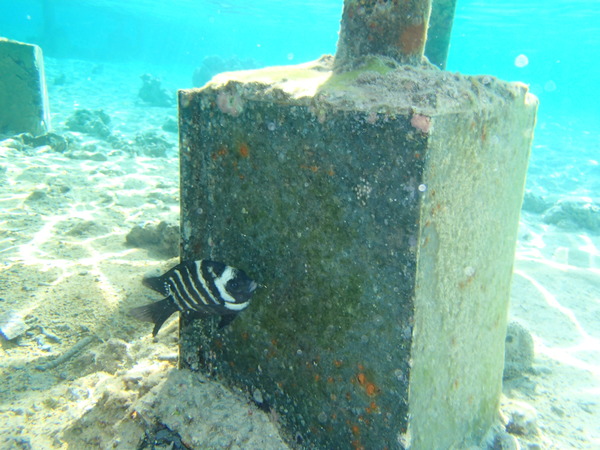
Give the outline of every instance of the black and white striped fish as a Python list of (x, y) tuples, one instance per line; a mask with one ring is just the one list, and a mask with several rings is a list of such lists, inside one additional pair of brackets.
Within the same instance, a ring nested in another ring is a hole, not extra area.
[(258, 285), (247, 276), (245, 272), (222, 263), (208, 260), (197, 261), (185, 261), (172, 268), (161, 276), (143, 278), (143, 284), (165, 296), (163, 300), (154, 303), (131, 309), (129, 314), (141, 320), (154, 323), (153, 336), (157, 334), (164, 322), (174, 313), (178, 311), (191, 317), (203, 317), (211, 315), (221, 315), (219, 329), (232, 322), (238, 313), (249, 305), (249, 300)]

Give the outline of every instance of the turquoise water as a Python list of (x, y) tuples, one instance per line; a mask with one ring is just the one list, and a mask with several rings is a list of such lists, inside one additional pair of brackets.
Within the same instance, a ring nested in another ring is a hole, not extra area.
[[(41, 44), (47, 56), (104, 61), (137, 61), (165, 66), (177, 87), (190, 87), (193, 70), (200, 65), (206, 56), (214, 55), (253, 60), (260, 66), (296, 63), (315, 59), (322, 54), (335, 52), (342, 1), (186, 1), (180, 0), (165, 2), (154, 0), (124, 2), (107, 0), (3, 0), (0, 4), (0, 33), (9, 38)], [(559, 141), (559, 153), (598, 153), (600, 121), (600, 84), (597, 77), (600, 72), (600, 2), (593, 0), (567, 0), (489, 3), (480, 1), (458, 0), (447, 70), (470, 74), (490, 74), (505, 80), (525, 82), (540, 99), (539, 122), (535, 144), (554, 151)], [(532, 163), (537, 164), (539, 151), (532, 154)]]
[[(447, 70), (467, 74), (489, 74), (505, 80), (525, 82), (541, 101), (528, 173), (527, 188), (517, 254), (513, 315), (531, 330), (536, 342), (538, 373), (529, 377), (541, 388), (518, 389), (514, 396), (535, 403), (552, 444), (544, 443), (543, 448), (592, 448), (600, 443), (600, 433), (593, 426), (600, 418), (600, 364), (597, 359), (600, 333), (600, 81), (600, 3), (596, 0), (537, 0), (526, 2), (493, 2), (458, 0)], [(60, 132), (65, 131), (64, 122), (78, 105), (93, 109), (103, 106), (113, 115), (113, 126), (126, 137), (133, 137), (144, 125), (136, 123), (144, 106), (135, 103), (140, 73), (149, 72), (161, 77), (164, 86), (171, 90), (193, 87), (195, 69), (204, 68), (199, 80), (206, 81), (212, 70), (206, 58), (219, 57), (223, 68), (246, 68), (299, 63), (315, 59), (325, 53), (335, 53), (342, 1), (322, 0), (218, 1), (184, 0), (0, 0), (0, 36), (41, 45), (45, 54), (54, 124)], [(149, 124), (160, 130), (164, 115), (176, 116), (175, 106), (166, 109), (148, 108)], [(81, 99), (54, 80), (64, 75), (82, 79), (68, 85), (82, 87)], [(111, 90), (96, 92), (81, 80), (97, 73)], [(566, 386), (577, 379), (586, 379), (572, 398), (586, 398), (569, 403)], [(545, 310), (556, 312), (555, 323), (538, 320)], [(569, 345), (581, 337), (583, 350)], [(176, 199), (176, 182), (173, 178), (170, 193)], [(176, 133), (167, 136), (175, 150)], [(175, 161), (169, 173), (176, 177)], [(174, 200), (170, 212), (177, 212)]]
[[(196, 66), (205, 55), (238, 56), (242, 58), (254, 58), (264, 66), (311, 60), (324, 53), (334, 53), (342, 1), (262, 1), (258, 2), (234, 1), (134, 1), (126, 2), (102, 0), (3, 0), (0, 4), (0, 28), (2, 35), (19, 40), (43, 44), (47, 55), (100, 60), (126, 60), (137, 59), (173, 65)], [(600, 50), (600, 4), (592, 0), (568, 0), (490, 3), (465, 0), (458, 1), (448, 69), (469, 74), (481, 73), (492, 74), (507, 80), (520, 80), (531, 85), (532, 91), (539, 96), (544, 109), (563, 108), (596, 111), (595, 102), (600, 96), (597, 80), (599, 70), (596, 56)], [(528, 56), (529, 65), (519, 68), (513, 63), (519, 54)]]

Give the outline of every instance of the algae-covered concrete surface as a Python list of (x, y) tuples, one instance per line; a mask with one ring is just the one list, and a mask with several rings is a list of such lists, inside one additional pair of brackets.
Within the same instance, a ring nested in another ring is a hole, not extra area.
[(14, 134), (28, 132), (37, 135), (46, 133), (50, 128), (50, 117), (43, 62), (42, 51), (40, 47), (11, 40), (0, 38), (0, 134)]
[(524, 103), (525, 88), (514, 89), (515, 100), (512, 108), (498, 108), (494, 111), (474, 111), (470, 114), (448, 114), (434, 118), (428, 161), (423, 180), (428, 189), (422, 200), (418, 263), (415, 294), (415, 313), (410, 390), (411, 435), (413, 448), (449, 448), (463, 437), (479, 436), (496, 417), (502, 384), (502, 373), (508, 302), (519, 214), (524, 188), (524, 174), (526, 169), (534, 124), (534, 113), (537, 102)]
[(326, 57), (311, 64), (223, 74), (201, 89), (180, 92), (182, 228), (183, 259), (214, 258), (242, 268), (262, 285), (250, 307), (229, 327), (218, 332), (213, 323), (181, 321), (181, 365), (206, 371), (244, 389), (277, 418), (289, 441), (308, 447), (367, 446), (428, 448), (466, 445), (481, 440), (495, 419), (501, 379), (508, 296), (517, 223), (537, 101), (521, 86), (500, 82), (491, 77), (464, 77), (439, 71), (429, 65), (406, 67), (386, 59), (368, 59), (360, 70), (332, 75), (332, 58)]

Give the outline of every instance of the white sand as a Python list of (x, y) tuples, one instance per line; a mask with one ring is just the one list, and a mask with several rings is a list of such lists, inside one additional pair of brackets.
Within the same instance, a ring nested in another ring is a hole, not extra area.
[(544, 448), (600, 448), (600, 239), (582, 233), (566, 233), (551, 226), (535, 223), (536, 216), (524, 214), (521, 230), (512, 291), (511, 316), (531, 331), (535, 342), (534, 372), (519, 382), (505, 384), (505, 394), (509, 397), (527, 402), (537, 410), (539, 427)]
[[(0, 315), (12, 311), (21, 314), (28, 330), (13, 342), (0, 338), (0, 448), (136, 448), (149, 424), (161, 421), (179, 432), (183, 441), (195, 448), (285, 448), (276, 429), (276, 419), (261, 412), (240, 393), (232, 393), (200, 375), (176, 371), (177, 334), (175, 317), (168, 321), (155, 340), (150, 336), (151, 325), (135, 321), (125, 314), (128, 308), (157, 300), (156, 295), (141, 286), (141, 276), (151, 268), (165, 269), (176, 262), (159, 260), (146, 250), (127, 248), (124, 237), (134, 225), (161, 221), (178, 222), (178, 161), (175, 155), (167, 158), (145, 158), (112, 151), (104, 141), (82, 134), (65, 132), (64, 123), (75, 108), (102, 109), (112, 118), (113, 134), (130, 143), (141, 130), (159, 130), (167, 117), (176, 118), (176, 109), (148, 107), (138, 102), (139, 76), (147, 70), (72, 61), (47, 61), (54, 130), (75, 140), (73, 146), (92, 154), (113, 152), (106, 161), (70, 158), (44, 147), (27, 153), (13, 148), (0, 147)], [(523, 447), (532, 442), (542, 448), (600, 448), (600, 239), (580, 233), (570, 234), (539, 224), (539, 216), (525, 214), (522, 222), (512, 297), (512, 316), (533, 333), (536, 353), (533, 371), (505, 386), (507, 398), (531, 405), (516, 404), (517, 411), (531, 413), (531, 422), (518, 438)], [(56, 367), (37, 369), (82, 342), (88, 345)], [(66, 83), (55, 87), (51, 80), (64, 73)], [(173, 146), (178, 145), (175, 133), (164, 133)], [(506, 399), (506, 415), (515, 403)]]
[[(13, 342), (1, 338), (0, 361), (0, 448), (136, 448), (150, 424), (160, 422), (177, 429), (183, 441), (195, 448), (217, 447), (240, 448), (285, 448), (268, 416), (249, 403), (245, 395), (230, 392), (204, 377), (174, 370), (177, 362), (177, 328), (175, 315), (152, 340), (151, 325), (126, 316), (127, 309), (159, 299), (140, 284), (143, 273), (155, 267), (163, 270), (177, 261), (156, 260), (146, 250), (127, 248), (124, 238), (133, 226), (163, 220), (177, 225), (179, 218), (178, 157), (158, 158), (133, 157), (122, 152), (114, 152), (105, 141), (78, 133), (65, 133), (64, 123), (76, 108), (102, 109), (111, 117), (113, 133), (126, 142), (133, 142), (138, 131), (159, 130), (167, 117), (176, 118), (176, 108), (147, 107), (136, 100), (143, 70), (124, 72), (122, 67), (71, 61), (58, 63), (47, 62), (54, 130), (71, 137), (77, 150), (84, 149), (92, 159), (99, 153), (114, 153), (105, 161), (70, 158), (43, 147), (27, 154), (15, 149), (0, 146), (0, 212), (0, 315), (13, 311), (24, 317), (28, 331)], [(82, 342), (89, 344), (58, 366), (37, 370)], [(52, 79), (63, 72), (66, 77), (65, 85), (53, 86)], [(163, 132), (176, 148), (177, 135)]]

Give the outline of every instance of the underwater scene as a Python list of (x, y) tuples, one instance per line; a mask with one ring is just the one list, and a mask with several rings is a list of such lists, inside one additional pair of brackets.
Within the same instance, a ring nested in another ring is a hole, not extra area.
[[(595, 0), (541, 0), (501, 2), (434, 0), (429, 21), (429, 0), (258, 0), (0, 0), (0, 449), (284, 449), (288, 448), (365, 449), (600, 449), (600, 67), (600, 3)], [(403, 5), (425, 17), (419, 22)], [(430, 44), (448, 51), (435, 56)], [(394, 23), (405, 30), (395, 38)]]

